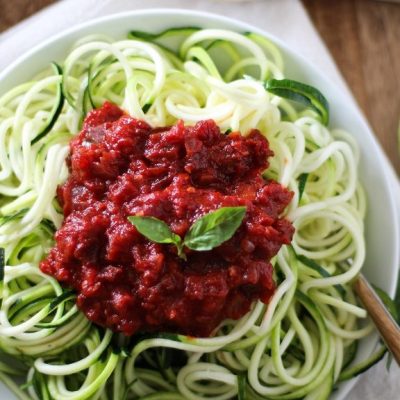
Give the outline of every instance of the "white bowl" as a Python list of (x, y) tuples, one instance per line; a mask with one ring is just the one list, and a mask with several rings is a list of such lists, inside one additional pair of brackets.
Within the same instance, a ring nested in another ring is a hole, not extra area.
[[(0, 74), (0, 96), (15, 85), (28, 80), (34, 75), (45, 68), (52, 60), (63, 60), (74, 42), (85, 35), (96, 33), (100, 33), (119, 38), (125, 37), (131, 29), (155, 32), (174, 26), (198, 26), (206, 28), (223, 28), (241, 32), (250, 31), (260, 33), (275, 42), (282, 51), (286, 64), (285, 76), (313, 85), (320, 89), (329, 100), (331, 111), (331, 126), (341, 127), (352, 133), (360, 145), (361, 153), (360, 177), (368, 196), (369, 209), (366, 220), (367, 257), (363, 271), (371, 282), (387, 291), (390, 295), (394, 295), (397, 281), (400, 243), (397, 211), (382, 151), (364, 118), (353, 102), (308, 61), (276, 37), (250, 25), (231, 19), (207, 13), (172, 9), (152, 9), (111, 15), (75, 27), (53, 37), (33, 49), (17, 60)], [(358, 359), (364, 358), (371, 354), (378, 338), (374, 336), (364, 340), (359, 348)], [(343, 400), (357, 380), (353, 380), (340, 385), (339, 389), (332, 395), (332, 399)], [(13, 399), (13, 395), (0, 383), (0, 399)]]

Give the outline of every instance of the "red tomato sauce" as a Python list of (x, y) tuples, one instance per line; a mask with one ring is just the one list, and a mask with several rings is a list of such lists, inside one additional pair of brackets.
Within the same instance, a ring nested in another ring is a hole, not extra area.
[[(173, 332), (196, 336), (209, 336), (224, 319), (238, 319), (249, 311), (253, 302), (259, 299), (266, 304), (274, 292), (273, 268), (270, 261), (283, 244), (289, 244), (294, 230), (290, 222), (280, 216), (292, 197), (292, 193), (276, 182), (263, 180), (261, 174), (268, 166), (267, 158), (273, 155), (266, 140), (257, 130), (253, 130), (245, 137), (236, 132), (224, 136), (212, 120), (202, 121), (189, 128), (179, 121), (174, 127), (152, 129), (148, 124), (125, 114), (116, 106), (106, 102), (103, 107), (89, 113), (79, 135), (71, 141), (68, 162), (70, 176), (66, 182), (58, 188), (58, 198), (63, 208), (65, 219), (55, 236), (56, 243), (40, 266), (41, 270), (77, 292), (77, 304), (89, 319), (97, 324), (128, 335), (138, 332)], [(183, 237), (191, 225), (200, 217), (222, 206), (247, 206), (245, 218), (232, 238), (213, 250), (202, 252), (186, 250), (187, 261), (178, 257), (174, 245), (152, 243), (138, 232), (126, 217), (133, 215), (153, 216), (166, 222), (175, 233)]]

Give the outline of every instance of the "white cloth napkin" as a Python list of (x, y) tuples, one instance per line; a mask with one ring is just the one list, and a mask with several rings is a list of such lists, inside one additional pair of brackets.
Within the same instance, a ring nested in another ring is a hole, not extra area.
[[(59, 2), (28, 19), (4, 33), (0, 35), (0, 70), (33, 46), (50, 36), (74, 25), (96, 17), (127, 10), (164, 7), (173, 8), (188, 8), (212, 12), (236, 18), (252, 24), (270, 32), (283, 40), (318, 66), (352, 98), (351, 93), (337, 69), (330, 55), (312, 24), (301, 3), (297, 0), (222, 1), (212, 0), (74, 0), (65, 0)], [(347, 396), (347, 400), (395, 400), (400, 398), (400, 369), (393, 363), (390, 372), (386, 371), (384, 360), (362, 376), (353, 390)], [(391, 177), (394, 191), (396, 191), (400, 211), (400, 185), (392, 168), (390, 167)]]

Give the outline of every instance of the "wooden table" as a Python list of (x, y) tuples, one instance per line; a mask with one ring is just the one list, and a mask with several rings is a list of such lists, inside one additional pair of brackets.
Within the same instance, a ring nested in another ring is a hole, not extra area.
[[(302, 0), (319, 32), (326, 43), (344, 76), (351, 88), (398, 173), (400, 173), (400, 162), (398, 136), (400, 120), (400, 4), (370, 0)], [(0, 0), (0, 31), (9, 27), (56, 0)]]

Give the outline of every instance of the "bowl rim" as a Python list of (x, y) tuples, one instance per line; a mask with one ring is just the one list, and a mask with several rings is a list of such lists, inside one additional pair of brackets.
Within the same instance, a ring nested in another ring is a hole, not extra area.
[[(351, 108), (351, 112), (359, 116), (359, 121), (369, 138), (379, 157), (376, 161), (380, 168), (385, 189), (390, 195), (388, 200), (390, 208), (389, 213), (396, 217), (393, 226), (393, 243), (398, 243), (393, 248), (393, 259), (398, 262), (392, 267), (389, 294), (394, 297), (400, 272), (397, 267), (400, 263), (400, 211), (396, 205), (395, 194), (391, 184), (390, 162), (377, 138), (374, 134), (363, 113), (351, 94), (341, 88), (337, 89), (334, 81), (323, 72), (321, 68), (312, 64), (304, 55), (275, 35), (263, 29), (246, 22), (233, 18), (209, 12), (182, 8), (161, 8), (155, 8), (124, 11), (94, 18), (61, 31), (36, 45), (16, 59), (0, 72), (0, 85), (19, 66), (24, 63), (40, 51), (80, 31), (124, 18), (156, 15), (169, 16), (175, 15), (197, 17), (204, 20), (219, 23), (226, 23), (245, 30), (258, 33), (268, 38), (287, 53), (296, 57), (314, 74), (328, 85), (335, 89), (334, 95), (338, 95), (348, 99), (348, 104)], [(340, 398), (344, 400), (361, 375), (342, 384)]]

